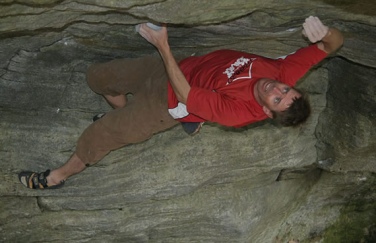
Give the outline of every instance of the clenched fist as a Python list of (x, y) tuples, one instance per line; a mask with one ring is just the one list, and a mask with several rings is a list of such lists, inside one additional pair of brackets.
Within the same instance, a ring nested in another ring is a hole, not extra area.
[(308, 38), (310, 42), (315, 43), (322, 40), (327, 34), (329, 30), (329, 28), (322, 23), (318, 17), (315, 17), (311, 16), (307, 18), (306, 19), (304, 24), (303, 22), (303, 28), (302, 34)]

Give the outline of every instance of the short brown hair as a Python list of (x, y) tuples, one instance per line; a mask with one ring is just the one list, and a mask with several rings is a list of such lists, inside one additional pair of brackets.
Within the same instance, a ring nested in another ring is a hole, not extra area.
[(309, 102), (308, 97), (300, 91), (299, 91), (302, 95), (298, 98), (294, 98), (292, 103), (289, 108), (281, 112), (272, 111), (273, 117), (276, 120), (283, 126), (287, 127), (290, 126), (295, 127), (305, 122), (310, 115), (311, 114), (311, 110)]

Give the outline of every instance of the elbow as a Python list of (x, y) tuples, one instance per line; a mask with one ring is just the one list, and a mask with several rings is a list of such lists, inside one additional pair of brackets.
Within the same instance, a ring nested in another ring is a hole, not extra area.
[(185, 104), (185, 106), (187, 102), (187, 98), (185, 98), (187, 97), (177, 96), (177, 100), (181, 103)]
[(176, 93), (176, 98), (177, 96), (178, 101), (184, 104), (186, 104), (187, 103), (188, 97), (190, 91), (190, 87), (188, 86), (187, 88), (178, 93)]
[(177, 93), (176, 96), (178, 101), (186, 105), (187, 103), (188, 97), (188, 93)]

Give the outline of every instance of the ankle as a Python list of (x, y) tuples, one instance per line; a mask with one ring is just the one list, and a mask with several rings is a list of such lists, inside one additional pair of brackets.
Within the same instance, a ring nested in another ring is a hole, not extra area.
[(65, 178), (63, 178), (56, 173), (56, 171), (51, 171), (49, 175), (46, 177), (47, 181), (47, 185), (50, 186), (56, 185), (62, 183), (60, 182), (65, 181)]

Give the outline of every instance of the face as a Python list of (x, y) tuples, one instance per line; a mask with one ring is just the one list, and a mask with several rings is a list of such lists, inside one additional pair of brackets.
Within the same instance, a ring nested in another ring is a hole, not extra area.
[(259, 79), (255, 85), (254, 91), (255, 97), (258, 102), (263, 108), (264, 112), (270, 117), (272, 117), (271, 111), (276, 111), (276, 112), (285, 110), (293, 103), (293, 99), (301, 97), (301, 94), (297, 91), (289, 86), (285, 84), (275, 80), (265, 78)]

